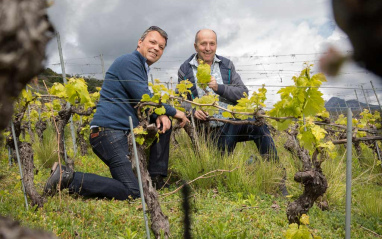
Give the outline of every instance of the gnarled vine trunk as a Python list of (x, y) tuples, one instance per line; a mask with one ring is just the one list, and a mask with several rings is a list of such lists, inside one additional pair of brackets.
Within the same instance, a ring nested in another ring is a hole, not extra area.
[(42, 196), (38, 194), (35, 188), (34, 183), (34, 169), (33, 154), (33, 150), (31, 144), (26, 142), (20, 142), (19, 138), (22, 131), (22, 120), (26, 109), (28, 104), (26, 104), (24, 108), (15, 116), (15, 120), (12, 122), (14, 126), (15, 136), (12, 132), (11, 127), (8, 129), (11, 133), (9, 137), (7, 138), (6, 143), (12, 150), (13, 154), (12, 157), (16, 159), (17, 158), (16, 151), (16, 146), (14, 142), (14, 137), (15, 137), (19, 154), (21, 165), (22, 163), (23, 181), (24, 186), (27, 194), (32, 201), (31, 206), (38, 205), (38, 207), (42, 207), (44, 203), (44, 200)]
[(77, 129), (77, 136), (76, 141), (80, 148), (80, 152), (82, 156), (83, 156), (87, 155), (88, 149), (88, 143), (84, 136), (82, 132), (81, 132), (84, 127), (89, 124), (89, 121), (84, 121)]
[(284, 147), (293, 154), (297, 156), (301, 160), (303, 164), (303, 171), (297, 172), (294, 177), (295, 181), (303, 184), (304, 188), (303, 194), (297, 199), (289, 204), (287, 208), (287, 216), (289, 223), (300, 223), (299, 220), (302, 214), (306, 214), (313, 205), (316, 200), (326, 192), (328, 186), (327, 181), (322, 171), (321, 166), (321, 162), (317, 159), (318, 153), (317, 149), (313, 154), (311, 159), (309, 152), (305, 149), (301, 147), (296, 137), (297, 133), (296, 128), (292, 128), (291, 133), (288, 133), (288, 139), (285, 144)]
[[(141, 175), (144, 197), (150, 217), (151, 221), (151, 228), (154, 233), (156, 238), (160, 238), (162, 230), (165, 238), (168, 238), (170, 234), (168, 217), (163, 213), (160, 206), (158, 194), (156, 190), (152, 185), (151, 178), (147, 169), (147, 159), (144, 146), (137, 145), (137, 151), (139, 162), (139, 167)], [(147, 126), (148, 135), (154, 136), (157, 131), (155, 124)], [(130, 150), (132, 156), (131, 159), (133, 165), (137, 169), (139, 168), (135, 166), (135, 161), (131, 135), (129, 137)], [(139, 124), (144, 125), (146, 121), (144, 121)]]
[(42, 145), (43, 141), (43, 133), (46, 129), (47, 128), (47, 124), (46, 121), (44, 121), (40, 119), (36, 122), (35, 129), (39, 139), (39, 141)]
[(39, 193), (38, 194), (34, 185), (34, 167), (33, 152), (31, 144), (26, 142), (24, 142), (19, 145), (19, 148), (20, 158), (21, 162), (23, 171), (23, 180), (26, 192), (32, 202), (31, 201), (31, 206), (38, 205), (38, 207), (43, 207), (44, 201), (44, 199)]
[(58, 131), (59, 151), (61, 159), (65, 159), (66, 165), (73, 170), (74, 170), (74, 161), (67, 154), (65, 158), (66, 151), (65, 150), (65, 140), (64, 133), (65, 127), (68, 123), (73, 113), (84, 116), (88, 116), (92, 114), (94, 109), (96, 108), (96, 106), (92, 107), (90, 107), (86, 110), (81, 109), (74, 107), (76, 106), (71, 106), (69, 107), (65, 107), (60, 111), (58, 112), (58, 116), (56, 119)]
[(64, 107), (64, 109), (60, 110), (56, 119), (57, 125), (57, 136), (59, 144), (59, 153), (61, 160), (64, 159), (65, 161), (66, 166), (67, 166), (73, 170), (74, 170), (74, 162), (69, 155), (68, 156), (66, 152), (65, 141), (65, 127), (68, 123), (72, 114), (71, 109), (71, 107), (68, 108)]

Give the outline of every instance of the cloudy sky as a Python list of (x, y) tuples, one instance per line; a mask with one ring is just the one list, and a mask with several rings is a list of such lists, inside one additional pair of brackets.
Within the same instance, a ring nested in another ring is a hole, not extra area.
[[(304, 62), (315, 64), (313, 71), (318, 72), (318, 60), (325, 52), (328, 46), (332, 45), (345, 54), (352, 53), (352, 48), (347, 37), (335, 24), (331, 10), (330, 0), (264, 0), (260, 1), (246, 0), (203, 0), (185, 1), (163, 0), (159, 1), (145, 0), (84, 0), (80, 1), (56, 0), (48, 10), (49, 17), (61, 37), (66, 73), (102, 78), (101, 53), (106, 71), (117, 56), (134, 51), (138, 40), (145, 29), (152, 25), (159, 26), (169, 34), (168, 45), (161, 59), (152, 66), (151, 74), (163, 82), (177, 82), (177, 68), (195, 51), (193, 45), (195, 34), (199, 29), (208, 28), (215, 30), (218, 36), (218, 47), (217, 54), (230, 58), (234, 63), (245, 84), (254, 91), (262, 84), (266, 84), (269, 99), (266, 105), (271, 106), (277, 98), (276, 93), (281, 87), (292, 84), (291, 77), (302, 71)], [(337, 78), (328, 78), (322, 89), (326, 100), (334, 96), (349, 100), (356, 98), (355, 89), (361, 102), (366, 102), (361, 88), (362, 84), (369, 103), (378, 104), (370, 83), (372, 81), (379, 97), (382, 101), (382, 80), (352, 63), (348, 63)], [(61, 74), (61, 69), (56, 38), (48, 45), (48, 58), (46, 66)]]

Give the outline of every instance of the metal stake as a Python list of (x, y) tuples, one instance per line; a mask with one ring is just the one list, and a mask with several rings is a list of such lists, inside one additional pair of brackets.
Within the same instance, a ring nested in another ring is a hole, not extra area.
[(372, 86), (372, 88), (376, 97), (376, 98), (381, 110), (382, 110), (382, 107), (376, 92), (373, 84), (371, 80), (370, 82)]
[[(63, 57), (61, 44), (59, 32), (56, 32), (56, 35), (59, 52), (60, 57), (60, 61), (62, 70), (62, 76), (64, 84), (67, 84), (65, 69), (65, 65)], [(69, 121), (70, 125), (72, 139), (73, 145), (73, 150), (75, 156), (77, 153), (76, 136), (76, 134), (75, 136), (73, 121), (72, 116), (71, 116)], [(70, 103), (68, 101), (66, 107), (68, 108), (70, 107)], [(64, 151), (66, 151), (66, 148), (64, 148)], [(62, 137), (64, 138), (64, 134)]]
[(10, 147), (8, 146), (7, 145), (8, 149), (8, 154), (9, 162), (9, 166), (12, 166), (12, 152)]
[(130, 129), (131, 131), (134, 154), (136, 162), (138, 182), (139, 182), (139, 187), (142, 204), (143, 211), (146, 229), (147, 238), (150, 239), (150, 232), (148, 224), (148, 220), (145, 206), (145, 202), (142, 184), (140, 169), (140, 165), (139, 163), (137, 150), (136, 146), (135, 137), (133, 132), (133, 128), (134, 128), (131, 116), (129, 116)]
[(105, 79), (105, 70), (104, 65), (103, 54), (100, 54), (100, 58), (101, 62), (103, 79)]
[(365, 91), (362, 85), (361, 84), (361, 88), (366, 102), (369, 110), (369, 113), (372, 113), (370, 107), (368, 100), (366, 96)]
[(360, 113), (362, 113), (362, 111), (363, 111), (359, 100), (358, 97), (356, 90), (355, 88), (354, 91), (357, 99), (358, 105), (359, 103)]
[(347, 152), (346, 173), (346, 210), (345, 231), (345, 237), (346, 239), (350, 239), (351, 214), (351, 192), (352, 170), (352, 113), (350, 108), (347, 108)]
[(29, 209), (28, 206), (27, 198), (24, 184), (23, 179), (22, 166), (21, 168), (20, 156), (19, 154), (17, 141), (14, 126), (13, 121), (11, 121), (11, 125), (12, 133), (14, 141), (15, 149), (18, 163), (21, 180), (22, 188), (24, 196), (26, 209), (28, 210)]
[[(378, 158), (381, 162), (382, 163), (381, 153), (379, 152), (379, 148), (378, 143), (379, 142), (375, 141), (375, 145)], [(381, 165), (382, 167), (382, 164)]]

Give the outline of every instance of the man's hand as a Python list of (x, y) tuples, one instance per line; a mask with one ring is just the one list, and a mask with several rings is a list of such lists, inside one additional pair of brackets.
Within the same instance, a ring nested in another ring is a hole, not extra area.
[(208, 83), (208, 87), (212, 89), (212, 90), (216, 92), (218, 89), (218, 85), (215, 77), (213, 76), (211, 76), (211, 81)]
[(167, 115), (161, 115), (157, 117), (156, 121), (156, 125), (159, 130), (162, 124), (162, 128), (163, 127), (161, 131), (158, 132), (163, 133), (164, 133), (169, 129), (171, 128), (171, 122)]
[(201, 110), (196, 110), (194, 114), (195, 117), (200, 120), (206, 121), (208, 116), (209, 116), (208, 113)]
[(180, 127), (183, 127), (187, 124), (185, 123), (189, 123), (189, 121), (184, 112), (177, 110), (175, 115), (174, 118), (176, 118), (179, 122)]

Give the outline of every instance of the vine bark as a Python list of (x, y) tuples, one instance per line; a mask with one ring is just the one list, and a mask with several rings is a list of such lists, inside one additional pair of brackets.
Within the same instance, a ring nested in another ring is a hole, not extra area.
[(302, 214), (306, 214), (313, 205), (316, 200), (326, 192), (328, 185), (326, 178), (323, 173), (321, 167), (321, 161), (318, 160), (317, 157), (319, 153), (317, 149), (310, 158), (309, 152), (305, 149), (301, 147), (296, 137), (297, 135), (297, 126), (296, 124), (288, 134), (288, 139), (285, 144), (284, 147), (293, 154), (297, 156), (301, 160), (303, 164), (303, 169), (295, 174), (294, 179), (297, 182), (303, 184), (304, 188), (303, 194), (297, 199), (289, 204), (287, 208), (287, 216), (289, 223), (300, 223), (300, 218)]
[[(145, 202), (146, 202), (151, 221), (151, 228), (156, 238), (160, 238), (162, 232), (164, 234), (165, 238), (169, 238), (170, 234), (168, 217), (163, 213), (160, 206), (158, 194), (156, 190), (152, 185), (151, 178), (147, 169), (147, 158), (145, 152), (145, 146), (141, 145), (137, 145), (137, 156), (139, 160), (139, 167), (135, 166), (135, 161), (132, 156), (132, 163), (135, 168), (140, 170), (143, 190)], [(144, 120), (140, 122), (140, 125), (147, 128), (148, 133), (148, 137), (155, 135), (157, 131), (155, 124), (147, 125), (147, 121)], [(133, 152), (132, 138), (130, 134), (129, 139), (129, 144), (130, 152)]]

